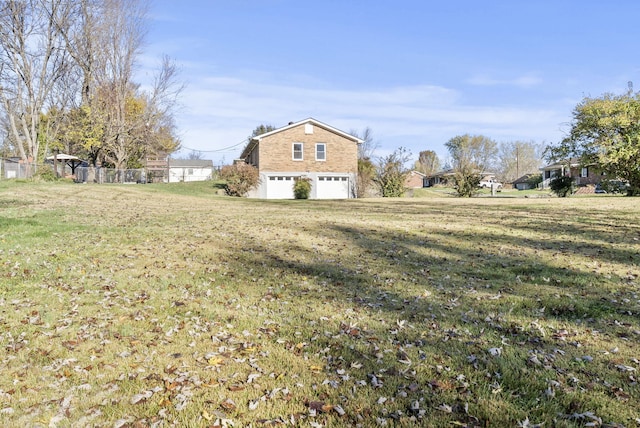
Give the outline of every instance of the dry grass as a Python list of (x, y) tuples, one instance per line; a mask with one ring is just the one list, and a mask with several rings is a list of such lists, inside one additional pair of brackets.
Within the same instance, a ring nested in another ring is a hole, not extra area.
[(637, 426), (640, 422), (639, 358), (640, 321), (640, 250), (639, 199), (617, 198), (534, 199), (446, 198), (332, 201), (261, 201), (220, 197), (210, 184), (183, 185), (105, 186), (0, 182), (0, 424), (6, 426), (396, 426)]

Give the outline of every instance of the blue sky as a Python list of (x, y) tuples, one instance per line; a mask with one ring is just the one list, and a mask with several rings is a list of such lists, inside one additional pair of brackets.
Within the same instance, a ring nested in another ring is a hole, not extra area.
[(290, 0), (153, 0), (150, 12), (150, 29), (139, 72), (142, 82), (164, 53), (176, 61), (186, 85), (176, 117), (185, 156), (194, 148), (216, 164), (229, 163), (240, 154), (245, 139), (260, 123), (278, 126), (311, 117), (348, 132), (371, 127), (380, 157), (401, 146), (410, 149), (415, 159), (421, 150), (435, 150), (443, 159), (447, 154), (444, 144), (455, 135), (482, 134), (499, 142), (520, 140), (551, 143), (559, 141), (568, 129), (573, 108), (585, 96), (599, 96), (606, 92), (623, 93), (631, 80), (640, 88), (640, 32), (637, 25), (640, 3), (635, 0), (474, 1), (470, 0), (423, 1), (333, 0), (314, 1)]

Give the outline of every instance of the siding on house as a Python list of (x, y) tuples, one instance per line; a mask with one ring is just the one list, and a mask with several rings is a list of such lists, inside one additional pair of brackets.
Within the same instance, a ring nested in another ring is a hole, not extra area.
[(170, 159), (169, 162), (169, 182), (183, 182), (204, 181), (212, 179), (213, 163), (211, 160), (192, 160)]

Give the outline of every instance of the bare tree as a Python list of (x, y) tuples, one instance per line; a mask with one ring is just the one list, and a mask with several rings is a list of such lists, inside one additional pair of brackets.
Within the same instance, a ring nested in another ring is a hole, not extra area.
[(482, 135), (470, 135), (466, 134), (461, 136), (457, 136), (449, 140), (445, 145), (449, 152), (453, 165), (455, 188), (458, 196), (467, 197), (471, 197), (477, 192), (477, 188), (482, 176), (493, 164), (495, 155), (497, 154), (497, 146), (496, 142)]
[(544, 145), (531, 141), (513, 141), (500, 143), (498, 155), (498, 172), (502, 180), (506, 182), (511, 182), (526, 174), (535, 173), (539, 173), (539, 169), (543, 162)]
[(149, 151), (175, 151), (179, 145), (173, 116), (182, 87), (177, 80), (177, 68), (169, 58), (165, 58), (149, 90), (143, 92), (133, 79), (137, 60), (144, 42), (148, 5), (146, 0), (13, 0), (0, 3), (0, 101), (10, 141), (23, 159), (36, 160), (51, 147), (80, 149), (95, 164), (99, 157), (119, 169), (132, 162), (138, 162)]
[(102, 49), (106, 42), (103, 28), (107, 27), (104, 18), (110, 16), (104, 12), (111, 3), (100, 0), (68, 0), (63, 3), (60, 13), (54, 16), (55, 23), (65, 43), (65, 47), (73, 60), (81, 82), (81, 105), (89, 105), (94, 85), (94, 75), (96, 68), (100, 67), (100, 57)]
[(430, 175), (440, 170), (440, 161), (438, 156), (435, 151), (430, 150), (420, 151), (418, 159), (414, 166), (416, 170), (426, 175)]
[(374, 183), (374, 179), (376, 175), (376, 166), (372, 161), (375, 151), (378, 147), (378, 143), (374, 141), (372, 129), (367, 126), (361, 134), (356, 130), (351, 130), (349, 134), (361, 139), (363, 141), (358, 147), (358, 175), (355, 187), (355, 192), (358, 198), (365, 197), (372, 187)]
[(378, 149), (379, 145), (373, 138), (373, 132), (370, 127), (366, 127), (361, 134), (356, 130), (351, 130), (349, 134), (361, 139), (363, 142), (358, 149), (358, 159), (373, 159), (376, 150)]
[(127, 115), (132, 116), (136, 108), (133, 102), (137, 88), (132, 80), (136, 59), (141, 50), (146, 32), (145, 19), (147, 12), (146, 5), (136, 0), (106, 0), (102, 18), (103, 22), (101, 29), (105, 41), (103, 62), (95, 75), (101, 98), (101, 112), (103, 116), (105, 129), (104, 140), (104, 157), (118, 169), (124, 169), (133, 143), (132, 138), (132, 123), (127, 121)]
[(40, 138), (42, 114), (54, 107), (55, 93), (62, 83), (69, 67), (69, 58), (59, 31), (51, 17), (59, 14), (64, 0), (50, 0), (46, 1), (30, 0), (15, 1), (11, 0), (0, 3), (0, 101), (7, 119), (10, 140), (22, 159), (37, 163), (41, 153)]

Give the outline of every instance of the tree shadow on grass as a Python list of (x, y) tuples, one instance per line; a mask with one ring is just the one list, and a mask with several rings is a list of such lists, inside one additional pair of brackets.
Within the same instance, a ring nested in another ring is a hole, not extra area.
[[(307, 299), (333, 303), (333, 316), (341, 320), (328, 335), (318, 335), (311, 349), (331, 349), (325, 369), (328, 374), (345, 370), (356, 378), (367, 377), (373, 387), (373, 378), (392, 387), (387, 393), (401, 393), (406, 400), (398, 400), (397, 416), (409, 411), (411, 400), (428, 393), (425, 405), (433, 409), (446, 400), (457, 403), (450, 419), (466, 423), (487, 421), (495, 416), (480, 403), (492, 399), (513, 408), (502, 422), (514, 424), (514, 415), (526, 416), (548, 387), (544, 376), (566, 383), (565, 376), (579, 351), (567, 348), (565, 330), (578, 331), (587, 323), (597, 325), (605, 319), (624, 318), (627, 326), (609, 330), (612, 335), (628, 335), (629, 327), (638, 329), (638, 323), (623, 302), (609, 298), (609, 292), (598, 288), (602, 282), (615, 287), (615, 281), (595, 272), (573, 269), (542, 260), (532, 263), (530, 256), (516, 251), (496, 253), (495, 249), (502, 245), (528, 250), (563, 249), (567, 242), (536, 238), (517, 238), (485, 232), (444, 231), (423, 233), (412, 233), (387, 228), (332, 224), (316, 232), (319, 240), (332, 240), (340, 244), (334, 249), (314, 250), (299, 244), (283, 248), (259, 242), (248, 236), (243, 241), (249, 243), (242, 256), (244, 265), (257, 264), (278, 275), (309, 279), (315, 286), (307, 288), (292, 283), (286, 291), (293, 301), (302, 295)], [(539, 417), (573, 413), (583, 400), (570, 395), (537, 411)], [(550, 359), (558, 346), (566, 350), (552, 362), (539, 368), (527, 366), (531, 356)], [(634, 256), (633, 252), (614, 248), (609, 254), (611, 262)], [(499, 384), (512, 395), (497, 399), (488, 384)], [(540, 320), (559, 327), (547, 336), (536, 326)], [(353, 323), (345, 310), (356, 308), (364, 324)], [(459, 409), (464, 400), (475, 402), (474, 416)], [(315, 323), (320, 314), (310, 309), (303, 317), (304, 322)], [(497, 359), (491, 352), (506, 353), (508, 348), (513, 360)], [(588, 369), (574, 371), (588, 378)], [(488, 245), (492, 252), (488, 254), (481, 250)], [(589, 249), (597, 249), (597, 243), (591, 243)], [(355, 369), (363, 360), (365, 365)]]

